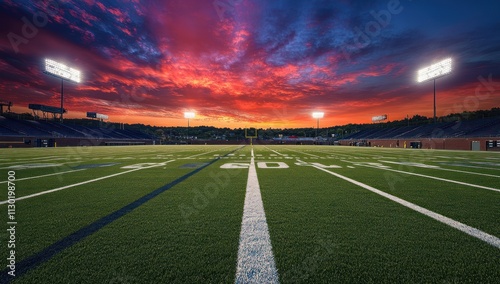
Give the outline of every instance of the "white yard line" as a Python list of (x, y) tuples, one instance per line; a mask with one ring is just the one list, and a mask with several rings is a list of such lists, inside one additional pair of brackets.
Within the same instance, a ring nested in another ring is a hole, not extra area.
[[(16, 202), (22, 200), (46, 194), (51, 193), (78, 186), (98, 181), (125, 174), (140, 170), (167, 165), (166, 164), (174, 161), (176, 160), (169, 160), (171, 161), (167, 161), (150, 166), (146, 167), (138, 168), (122, 172), (113, 174), (82, 182), (65, 186), (33, 194), (20, 197), (16, 198), (15, 199)], [(3, 200), (5, 201), (0, 201), (0, 205), (8, 203), (8, 200)]]
[(235, 283), (279, 283), (278, 274), (275, 263), (266, 219), (254, 160), (254, 154), (252, 148), (246, 191), (240, 237), (238, 255)]
[(202, 154), (198, 154), (183, 158), (178, 158), (181, 159), (192, 159), (192, 158), (204, 155), (210, 153), (222, 150), (229, 148), (232, 148), (230, 147), (221, 147), (223, 148), (219, 148), (211, 151), (200, 153)]
[(312, 165), (315, 168), (328, 173), (339, 178), (361, 187), (406, 207), (429, 217), (447, 225), (485, 242), (495, 247), (500, 249), (500, 239), (497, 237), (489, 234), (480, 230), (457, 221), (412, 203), (387, 193), (365, 184), (344, 176), (320, 167)]
[[(463, 173), (475, 175), (487, 176), (489, 177), (500, 178), (500, 176), (498, 175), (487, 174), (474, 172), (463, 171), (461, 170), (449, 169), (438, 167), (434, 167), (430, 169), (433, 169), (447, 171)], [(392, 164), (405, 165), (404, 163), (397, 162), (393, 161), (379, 160), (379, 162), (388, 163)], [(412, 165), (407, 165), (410, 166)]]
[(285, 155), (274, 150), (266, 146), (263, 146), (270, 151), (274, 152), (276, 154), (281, 156), (285, 156)]
[(302, 154), (311, 156), (316, 157), (322, 157), (317, 155), (312, 154), (299, 151), (294, 150), (287, 148), (283, 149), (286, 150)]
[(352, 162), (343, 160), (345, 162), (350, 163), (361, 166), (372, 168), (389, 171), (396, 172), (404, 174), (417, 176), (426, 178), (433, 179), (450, 183), (453, 183), (467, 186), (472, 187), (484, 189), (493, 191), (500, 192), (500, 189), (496, 188), (489, 187), (473, 184), (448, 179), (431, 176), (416, 173), (408, 172), (392, 169), (378, 167), (369, 165), (361, 164), (356, 162)]
[(478, 166), (475, 166), (467, 164), (463, 164), (451, 162), (440, 162), (440, 164), (447, 165), (447, 166), (464, 167), (478, 169), (492, 170), (496, 171), (500, 171), (500, 168), (490, 168)]
[[(7, 169), (12, 166), (21, 165), (27, 165), (42, 162), (51, 161), (64, 160), (68, 160), (67, 158), (61, 157), (57, 157), (55, 158), (49, 158), (43, 159), (37, 158), (26, 160), (21, 160), (4, 163), (0, 163), (0, 166), (6, 166), (1, 169)], [(31, 163), (26, 163), (29, 162)]]
[[(67, 164), (73, 163), (75, 162), (55, 163), (24, 163), (24, 162), (20, 164), (12, 164), (8, 166), (0, 168), (0, 169), (15, 170), (26, 170), (38, 168), (61, 167), (60, 166)], [(47, 160), (50, 161), (54, 161), (52, 160)]]
[(23, 158), (15, 159), (15, 161), (25, 161), (40, 160), (44, 160), (58, 158), (63, 158), (65, 157), (57, 156), (42, 156), (44, 157), (27, 158)]
[[(56, 175), (60, 175), (68, 173), (76, 172), (78, 171), (87, 170), (85, 169), (79, 169), (75, 170), (72, 170), (61, 172), (49, 174), (42, 175), (30, 177), (16, 179), (16, 181), (26, 180), (33, 179), (50, 176)], [(9, 181), (0, 181), (0, 185), (2, 183), (6, 183)]]

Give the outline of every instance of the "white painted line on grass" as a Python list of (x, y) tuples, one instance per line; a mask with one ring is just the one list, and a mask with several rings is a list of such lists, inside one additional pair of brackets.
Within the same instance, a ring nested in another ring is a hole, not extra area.
[(278, 274), (274, 259), (268, 228), (263, 205), (254, 159), (254, 154), (252, 148), (246, 191), (243, 215), (240, 236), (237, 265), (235, 283), (279, 283)]
[(34, 163), (35, 162), (56, 161), (57, 160), (68, 160), (67, 158), (59, 157), (60, 158), (42, 159), (35, 159), (37, 158), (26, 160), (21, 160), (14, 162), (0, 163), (0, 166), (6, 166), (1, 169), (6, 169), (10, 167), (11, 166), (19, 165), (23, 165), (27, 163), (25, 162), (32, 162), (27, 165)]
[[(33, 179), (50, 176), (56, 175), (60, 175), (68, 173), (76, 172), (78, 171), (87, 170), (85, 169), (79, 169), (75, 170), (72, 170), (61, 172), (49, 174), (42, 175), (30, 177), (16, 179), (16, 181), (26, 180)], [(0, 185), (2, 183), (6, 183), (9, 181), (0, 181)]]
[(500, 171), (500, 168), (490, 168), (478, 166), (475, 166), (467, 164), (451, 162), (441, 162), (439, 163), (445, 165), (449, 166), (464, 167), (478, 169), (492, 170), (496, 171)]
[[(294, 150), (287, 148), (283, 150), (286, 150), (302, 154), (311, 156), (316, 157), (322, 157), (317, 155), (312, 154), (299, 151)], [(282, 155), (284, 154), (279, 154)]]
[[(78, 186), (98, 181), (125, 174), (136, 171), (156, 167), (163, 166), (175, 160), (169, 160), (171, 161), (167, 161), (150, 166), (139, 168), (133, 169), (131, 170), (105, 176), (90, 180), (57, 188), (41, 192), (16, 198), (15, 197), (16, 202), (22, 200), (31, 198), (42, 195), (59, 191), (69, 188)], [(0, 205), (8, 203), (8, 200), (2, 200), (4, 201), (0, 201)]]
[(285, 149), (287, 150), (302, 154), (307, 155), (314, 157), (322, 157), (318, 155), (317, 155), (304, 152), (292, 150), (290, 149)]
[(457, 221), (412, 203), (387, 193), (365, 184), (323, 168), (319, 167), (313, 165), (313, 167), (323, 171), (356, 185), (382, 196), (388, 199), (406, 207), (429, 217), (447, 225), (485, 242), (495, 247), (500, 249), (500, 239), (497, 237), (489, 234), (480, 230)]
[[(218, 151), (229, 148), (231, 147), (222, 147), (224, 148), (220, 148), (206, 152), (204, 152), (200, 154), (193, 155), (188, 157), (182, 158), (178, 158), (181, 159), (191, 159), (195, 157), (201, 156), (207, 154)], [(222, 156), (219, 154), (215, 154), (217, 155), (213, 155), (216, 156)]]
[(356, 165), (373, 168), (383, 170), (396, 172), (404, 174), (412, 175), (436, 180), (443, 181), (450, 183), (453, 183), (467, 186), (472, 187), (484, 189), (493, 191), (500, 192), (500, 189), (496, 188), (467, 183), (454, 180), (425, 175), (416, 173), (408, 172), (392, 169), (386, 168), (382, 168), (374, 166), (347, 161), (344, 160), (344, 162), (352, 163)]
[(66, 163), (54, 164), (56, 163), (32, 163), (34, 164), (30, 164), (14, 165), (8, 167), (2, 168), (0, 168), (0, 169), (19, 170), (33, 169), (44, 168), (56, 167), (60, 167)]
[[(438, 166), (430, 166), (429, 169), (433, 169), (447, 171), (463, 173), (468, 174), (485, 176), (497, 178), (500, 178), (500, 176), (498, 175), (487, 174), (475, 172), (471, 172), (459, 170), (452, 169), (442, 168)], [(380, 162), (387, 163), (402, 165), (412, 166), (411, 164), (407, 164), (399, 162), (391, 161), (379, 160)], [(424, 166), (421, 167), (425, 168)], [(418, 164), (417, 167), (419, 167)]]
[(266, 146), (263, 146), (270, 151), (274, 152), (276, 154), (281, 156), (285, 156), (285, 155), (274, 150)]

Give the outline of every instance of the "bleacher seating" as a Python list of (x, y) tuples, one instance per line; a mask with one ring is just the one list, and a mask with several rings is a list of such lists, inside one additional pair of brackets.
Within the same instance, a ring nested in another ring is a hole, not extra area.
[(0, 116), (0, 136), (36, 137), (51, 138), (88, 138), (119, 139), (154, 139), (151, 136), (139, 131), (118, 129), (111, 127), (92, 127), (73, 124), (62, 124), (58, 122), (48, 121), (43, 121), (25, 120)]
[(344, 137), (343, 139), (405, 139), (428, 138), (457, 138), (480, 137), (498, 137), (500, 134), (500, 117), (491, 117), (493, 118), (488, 118), (473, 120), (468, 120), (448, 122), (443, 122), (432, 124), (398, 127), (385, 127), (381, 128), (380, 125), (375, 125), (371, 128), (362, 130)]

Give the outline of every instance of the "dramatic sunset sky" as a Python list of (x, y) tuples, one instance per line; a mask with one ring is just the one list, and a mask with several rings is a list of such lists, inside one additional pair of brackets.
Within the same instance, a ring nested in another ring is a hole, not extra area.
[(109, 115), (111, 122), (142, 123), (161, 126), (185, 126), (187, 121), (183, 118), (184, 111), (196, 111), (196, 118), (191, 120), (191, 125), (210, 125), (222, 127), (313, 127), (317, 124), (310, 114), (314, 111), (325, 111), (321, 126), (332, 126), (350, 123), (370, 123), (372, 116), (387, 114), (390, 121), (418, 114), (431, 117), (433, 113), (433, 83), (416, 83), (416, 70), (448, 57), (453, 58), (453, 73), (437, 80), (437, 115), (500, 107), (500, 1), (394, 0), (369, 1), (325, 0), (133, 0), (68, 0), (34, 1), (2, 0), (0, 7), (0, 101), (13, 101), (15, 112), (30, 112), (27, 106), (31, 103), (59, 106), (61, 80), (43, 73), (44, 58), (50, 58), (82, 71), (82, 83), (65, 83), (65, 107), (68, 111), (66, 117), (84, 117), (87, 110)]

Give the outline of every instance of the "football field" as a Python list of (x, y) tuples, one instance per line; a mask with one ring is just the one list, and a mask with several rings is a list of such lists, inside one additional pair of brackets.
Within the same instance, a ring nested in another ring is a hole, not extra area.
[(1, 283), (169, 283), (466, 283), (500, 283), (500, 152), (482, 152), (325, 146), (258, 145), (158, 146), (0, 149), (0, 210), (2, 217), (0, 256), (2, 263)]

